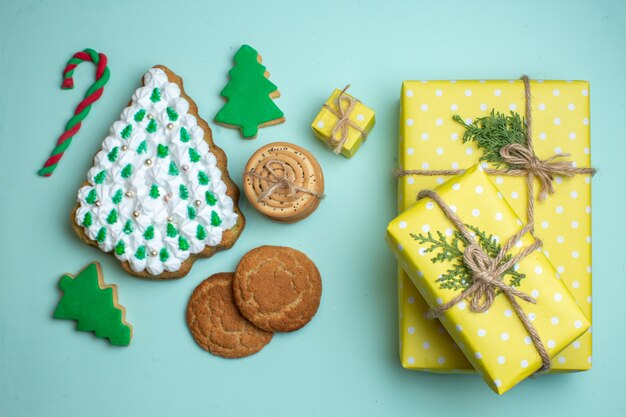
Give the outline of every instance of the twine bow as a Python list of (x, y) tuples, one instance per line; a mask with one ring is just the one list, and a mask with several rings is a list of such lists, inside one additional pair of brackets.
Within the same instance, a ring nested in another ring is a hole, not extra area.
[(542, 246), (541, 240), (536, 240), (505, 261), (508, 253), (523, 235), (532, 231), (532, 225), (528, 224), (521, 229), (504, 244), (495, 258), (491, 258), (477, 243), (465, 225), (440, 196), (436, 192), (429, 190), (421, 190), (417, 199), (430, 198), (439, 206), (445, 215), (455, 226), (467, 241), (471, 242), (465, 249), (463, 253), (463, 262), (471, 272), (473, 282), (471, 286), (449, 301), (429, 311), (428, 316), (432, 318), (436, 318), (455, 305), (465, 299), (469, 300), (470, 311), (479, 313), (487, 311), (494, 301), (498, 291), (504, 294), (524, 326), (542, 360), (542, 370), (548, 370), (551, 365), (551, 359), (544, 344), (532, 323), (520, 305), (518, 299), (531, 303), (536, 305), (536, 300), (523, 292), (503, 282), (503, 274), (510, 268), (536, 250)]
[[(293, 198), (298, 191), (312, 195), (317, 198), (323, 198), (323, 194), (318, 193), (297, 185), (295, 182), (295, 178), (291, 178), (290, 170), (285, 162), (277, 159), (267, 159), (261, 169), (261, 170), (265, 169), (268, 173), (268, 176), (263, 176), (255, 171), (249, 171), (244, 174), (272, 184), (261, 192), (257, 198), (257, 202), (261, 202), (280, 189), (285, 189), (289, 191), (285, 194), (289, 198)], [(274, 169), (270, 164), (276, 164), (280, 165), (282, 173)]]
[(500, 152), (503, 161), (510, 166), (518, 166), (521, 168), (511, 168), (505, 172), (510, 175), (531, 175), (537, 178), (540, 183), (540, 191), (538, 197), (540, 201), (545, 199), (548, 194), (553, 194), (555, 191), (553, 184), (555, 176), (560, 175), (570, 177), (579, 174), (592, 174), (596, 171), (592, 168), (580, 168), (574, 167), (570, 161), (556, 161), (556, 159), (570, 156), (570, 154), (556, 154), (547, 159), (543, 160), (539, 159), (531, 148), (518, 144), (511, 144), (503, 147)]
[[(341, 92), (335, 100), (336, 110), (326, 104), (322, 105), (339, 119), (333, 128), (328, 142), (333, 146), (333, 152), (338, 155), (348, 138), (349, 131), (349, 127), (354, 128), (362, 134), (365, 140), (367, 136), (367, 133), (350, 119), (351, 114), (353, 111), (355, 106), (359, 101), (353, 97), (349, 96), (345, 91), (350, 87), (349, 83)], [(342, 107), (342, 101), (346, 103), (346, 105)]]
[[(555, 159), (571, 156), (568, 154), (562, 154), (558, 153), (545, 160), (538, 159), (534, 152), (532, 131), (533, 127), (532, 112), (532, 99), (530, 85), (530, 81), (528, 76), (524, 75), (520, 78), (524, 83), (526, 131), (527, 146), (516, 144), (508, 145), (502, 148), (500, 152), (504, 162), (511, 166), (521, 166), (522, 169), (529, 178), (530, 183), (535, 176), (539, 181), (541, 186), (538, 198), (540, 201), (545, 199), (548, 193), (554, 193), (553, 181), (555, 176), (560, 175), (571, 177), (580, 174), (584, 174), (595, 175), (596, 169), (587, 167), (579, 168), (575, 167), (571, 161), (555, 161)], [(509, 173), (516, 176), (515, 169), (511, 169)], [(533, 194), (531, 194), (529, 200), (533, 200)]]
[[(525, 105), (526, 145), (518, 144), (510, 144), (503, 147), (500, 152), (502, 159), (509, 167), (508, 169), (499, 169), (487, 168), (483, 170), (488, 174), (494, 174), (527, 177), (528, 205), (527, 218), (531, 233), (534, 237), (534, 178), (539, 179), (540, 189), (537, 199), (542, 202), (548, 195), (555, 192), (553, 184), (554, 178), (559, 175), (570, 177), (577, 175), (595, 175), (596, 169), (589, 167), (577, 167), (570, 161), (556, 160), (560, 158), (570, 157), (567, 153), (558, 153), (546, 159), (542, 160), (536, 156), (533, 145), (532, 101), (529, 78), (525, 74), (520, 78), (524, 83)], [(435, 170), (411, 170), (399, 169), (393, 174), (397, 177), (411, 175), (424, 175), (429, 176), (456, 175), (464, 173), (465, 169)]]

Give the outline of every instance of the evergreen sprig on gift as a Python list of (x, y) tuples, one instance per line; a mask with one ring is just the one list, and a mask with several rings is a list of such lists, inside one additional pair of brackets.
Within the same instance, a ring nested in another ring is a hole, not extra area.
[[(464, 290), (468, 288), (473, 284), (473, 280), (471, 270), (467, 267), (463, 261), (463, 256), (464, 248), (468, 246), (470, 242), (457, 230), (452, 233), (449, 240), (445, 234), (440, 231), (436, 232), (436, 237), (429, 231), (426, 235), (422, 234), (415, 234), (411, 233), (410, 236), (420, 244), (429, 246), (424, 249), (426, 253), (435, 253), (435, 256), (430, 259), (434, 263), (442, 263), (447, 262), (452, 263), (451, 267), (435, 281), (440, 283), (440, 289)], [(492, 234), (488, 235), (477, 227), (470, 225), (465, 226), (474, 233), (480, 246), (486, 254), (493, 258), (497, 256), (501, 250), (501, 246)], [(519, 286), (526, 274), (518, 273), (513, 267), (505, 270), (504, 277), (508, 277), (508, 284), (512, 286)], [(513, 255), (508, 254), (504, 257), (503, 262), (508, 261)]]
[[(509, 115), (492, 110), (489, 116), (476, 118), (472, 123), (467, 124), (460, 115), (454, 115), (453, 120), (461, 125), (466, 129), (463, 135), (462, 142), (466, 143), (470, 141), (475, 142), (478, 148), (482, 150), (483, 154), (479, 160), (491, 163), (498, 167), (503, 164), (506, 164), (501, 157), (501, 149), (507, 145), (514, 144), (520, 144), (527, 147), (527, 136), (525, 120), (516, 112), (511, 111)], [(520, 167), (514, 166), (508, 166), (515, 169)]]

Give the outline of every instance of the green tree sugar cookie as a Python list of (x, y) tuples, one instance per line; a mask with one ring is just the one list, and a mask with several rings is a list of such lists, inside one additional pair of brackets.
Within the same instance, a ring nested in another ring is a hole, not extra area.
[(117, 303), (117, 285), (106, 285), (103, 280), (101, 268), (98, 262), (92, 262), (75, 277), (68, 274), (64, 275), (59, 282), (59, 286), (64, 293), (54, 312), (54, 318), (60, 319), (77, 320), (76, 328), (81, 331), (93, 331), (97, 337), (109, 339), (110, 343), (117, 346), (129, 346), (132, 336), (132, 326), (125, 321), (125, 308)]
[(243, 45), (234, 56), (235, 65), (229, 72), (230, 80), (221, 93), (227, 101), (215, 118), (215, 122), (226, 127), (240, 128), (244, 138), (255, 138), (259, 127), (267, 126), (281, 123), (285, 120), (283, 112), (279, 109), (272, 99), (280, 95), (276, 86), (268, 80), (269, 74), (261, 63), (261, 58), (257, 51), (248, 45)]

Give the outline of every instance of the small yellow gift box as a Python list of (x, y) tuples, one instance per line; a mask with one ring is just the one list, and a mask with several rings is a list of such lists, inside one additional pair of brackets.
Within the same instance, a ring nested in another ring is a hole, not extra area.
[(345, 92), (348, 87), (343, 90), (335, 89), (316, 117), (311, 126), (316, 137), (323, 141), (337, 153), (341, 153), (345, 158), (351, 158), (360, 147), (375, 124), (375, 112), (353, 97)]
[[(442, 170), (467, 168), (479, 162), (482, 153), (473, 142), (462, 143), (464, 128), (451, 118), (457, 114), (467, 120), (489, 115), (492, 109), (506, 113), (513, 110), (524, 116), (525, 99), (523, 82), (519, 80), (465, 80), (441, 81), (404, 81), (401, 92), (398, 165), (404, 169)], [(592, 320), (591, 213), (591, 177), (578, 175), (570, 178), (556, 176), (554, 182), (555, 192), (542, 201), (535, 201), (536, 234), (543, 242), (543, 250), (588, 319)], [(539, 158), (547, 158), (556, 153), (569, 153), (568, 159), (580, 167), (590, 167), (590, 131), (589, 82), (583, 81), (531, 80), (534, 148)], [(402, 366), (408, 369), (435, 372), (473, 372), (472, 366), (437, 320), (426, 320), (423, 315), (429, 308), (405, 272), (399, 267), (398, 284), (400, 355)], [(559, 354), (549, 372), (570, 372), (590, 369), (592, 364), (592, 336), (589, 330)], [(450, 178), (445, 176), (415, 176), (398, 177), (398, 212), (413, 206), (420, 189), (433, 188)], [(525, 178), (502, 175), (489, 175), (512, 207), (524, 220), (528, 202)]]
[[(394, 254), (430, 308), (434, 309), (449, 302), (472, 285), (475, 275), (470, 270), (465, 249), (468, 244), (459, 234), (457, 229), (438, 205), (429, 198), (424, 198), (391, 221), (387, 229), (387, 240)], [(467, 359), (495, 392), (501, 394), (542, 368), (541, 357), (528, 331), (515, 311), (514, 304), (498, 289), (492, 304), (482, 313), (472, 312), (470, 306), (471, 297), (466, 298), (442, 312), (440, 321)], [(589, 328), (589, 322), (541, 249), (536, 249), (520, 259), (502, 275), (502, 281), (533, 299), (536, 303), (515, 299), (536, 331), (549, 356), (553, 358)], [(473, 234), (483, 251), (494, 259), (501, 246), (519, 232), (523, 223), (479, 166), (474, 166), (461, 175), (452, 178), (434, 190)], [(512, 257), (534, 243), (534, 239), (526, 232), (507, 254)]]

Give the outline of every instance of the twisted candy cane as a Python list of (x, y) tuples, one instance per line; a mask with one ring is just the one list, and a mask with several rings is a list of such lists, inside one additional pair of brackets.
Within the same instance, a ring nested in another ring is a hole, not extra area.
[(64, 131), (57, 141), (57, 143), (50, 156), (44, 165), (38, 172), (39, 175), (49, 177), (56, 168), (65, 151), (69, 146), (74, 136), (80, 129), (82, 121), (86, 118), (89, 113), (92, 104), (102, 96), (104, 86), (109, 79), (110, 73), (107, 63), (107, 56), (88, 48), (81, 52), (77, 52), (69, 61), (63, 73), (62, 89), (71, 89), (74, 87), (73, 76), (74, 69), (83, 61), (89, 61), (96, 64), (96, 80), (87, 91), (84, 98), (76, 108), (73, 116), (67, 123)]

